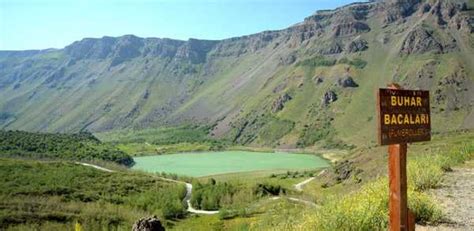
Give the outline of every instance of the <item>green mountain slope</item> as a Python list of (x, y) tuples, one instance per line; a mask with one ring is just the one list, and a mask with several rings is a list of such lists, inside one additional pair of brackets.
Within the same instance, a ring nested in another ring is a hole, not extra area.
[(375, 143), (375, 89), (396, 81), (406, 88), (431, 90), (433, 130), (437, 132), (474, 128), (474, 5), (472, 1), (400, 0), (387, 0), (353, 4), (333, 10), (320, 11), (300, 23), (279, 31), (267, 31), (257, 34), (218, 41), (190, 40), (186, 41), (152, 38), (140, 38), (130, 35), (114, 38), (84, 39), (59, 50), (23, 51), (0, 51), (0, 128), (39, 131), (76, 131), (87, 130), (95, 132), (172, 127), (185, 124), (210, 126), (209, 137), (229, 140), (238, 144), (291, 148), (317, 144), (329, 147), (351, 145), (371, 145)]

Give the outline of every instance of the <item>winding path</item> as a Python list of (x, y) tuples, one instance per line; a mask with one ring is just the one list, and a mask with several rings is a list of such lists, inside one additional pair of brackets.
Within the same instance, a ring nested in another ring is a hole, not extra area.
[(294, 185), (294, 186), (297, 191), (303, 191), (302, 187), (306, 184), (315, 179), (315, 177), (312, 177), (299, 183)]
[[(192, 189), (192, 184), (182, 181), (175, 180), (156, 176), (158, 178), (165, 181), (183, 184), (185, 184), (186, 190), (186, 194), (184, 200), (186, 202), (187, 206), (187, 211), (191, 213), (200, 214), (216, 214), (220, 212), (218, 210), (214, 211), (204, 210), (200, 210), (193, 208), (190, 201), (191, 201)], [(102, 171), (111, 173), (116, 171), (109, 169), (97, 165), (81, 162), (76, 162), (74, 163), (79, 164), (84, 166), (91, 167)]]
[[(185, 184), (186, 190), (186, 194), (183, 200), (187, 203), (187, 211), (191, 213), (200, 214), (205, 214), (210, 215), (219, 213), (219, 210), (200, 210), (193, 208), (191, 202), (192, 188), (193, 188), (192, 184), (182, 181), (175, 180), (156, 176), (158, 178), (164, 181), (172, 182), (181, 184)], [(274, 200), (285, 198), (291, 201), (303, 203), (310, 206), (318, 206), (314, 202), (292, 197), (284, 197), (276, 196), (269, 199)], [(98, 170), (111, 173), (116, 171), (109, 169), (97, 165), (81, 162), (74, 162), (77, 164), (85, 166), (94, 168)], [(302, 191), (302, 187), (306, 184), (315, 179), (315, 177), (312, 177), (304, 181), (294, 185), (295, 189), (298, 191)]]

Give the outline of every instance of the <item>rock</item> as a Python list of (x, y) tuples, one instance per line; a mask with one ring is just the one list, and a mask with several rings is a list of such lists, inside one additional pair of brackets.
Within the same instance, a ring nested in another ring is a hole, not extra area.
[(279, 84), (271, 91), (274, 93), (278, 93), (285, 89), (287, 86), (287, 82), (283, 82)]
[(343, 78), (338, 79), (337, 85), (341, 86), (345, 88), (350, 87), (358, 87), (359, 85), (354, 81), (352, 77), (348, 76)]
[(421, 27), (417, 27), (417, 28), (408, 33), (405, 39), (401, 48), (400, 53), (409, 55), (410, 54), (422, 54), (431, 51), (437, 53), (443, 53), (443, 47), (441, 43), (433, 36), (433, 33)]
[(351, 53), (360, 52), (365, 50), (368, 49), (368, 42), (366, 40), (362, 39), (358, 39), (353, 41), (347, 46), (347, 51)]
[[(345, 180), (349, 178), (355, 171), (355, 168), (352, 161), (351, 161), (346, 160), (336, 164), (334, 171), (336, 175), (336, 181), (340, 182)], [(361, 170), (358, 170), (359, 174)]]
[(411, 15), (417, 10), (419, 6), (422, 1), (420, 0), (391, 0), (387, 1), (381, 1), (382, 3), (380, 5), (379, 9), (382, 13), (383, 22), (385, 25), (393, 23), (403, 19), (410, 16)]
[(284, 57), (280, 57), (279, 62), (280, 65), (289, 65), (293, 64), (296, 60), (297, 58), (295, 53), (292, 53)]
[(142, 218), (135, 223), (132, 228), (132, 231), (164, 231), (165, 229), (162, 225), (159, 219), (154, 216), (155, 217), (143, 218)]
[(286, 93), (276, 99), (273, 103), (272, 108), (272, 112), (275, 113), (283, 109), (285, 103), (292, 99), (292, 97)]
[(369, 26), (366, 23), (358, 21), (350, 21), (352, 22), (342, 23), (335, 25), (332, 32), (334, 37), (343, 37), (365, 32), (369, 32), (371, 30)]
[(324, 47), (320, 49), (318, 53), (322, 55), (338, 54), (342, 52), (343, 50), (340, 44), (339, 43), (335, 43), (329, 46), (324, 46)]
[(315, 84), (317, 85), (321, 84), (324, 80), (323, 81), (323, 77), (318, 77), (314, 79)]
[(422, 7), (422, 12), (425, 13), (429, 12), (431, 9), (431, 5), (429, 3), (425, 3)]
[(324, 95), (322, 100), (322, 104), (325, 106), (326, 106), (333, 102), (337, 100), (337, 96), (335, 92), (333, 91), (327, 91)]

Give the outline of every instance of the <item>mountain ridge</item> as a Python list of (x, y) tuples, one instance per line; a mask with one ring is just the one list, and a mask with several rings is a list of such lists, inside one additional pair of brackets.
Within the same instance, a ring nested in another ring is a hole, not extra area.
[[(60, 49), (32, 51), (0, 51), (0, 128), (65, 132), (85, 130), (100, 132), (122, 129), (139, 129), (187, 124), (201, 124), (213, 127), (208, 136), (244, 144), (284, 147), (309, 146), (328, 140), (367, 145), (374, 144), (373, 132), (374, 128), (372, 112), (374, 89), (393, 81), (399, 82), (406, 87), (427, 89), (433, 92), (435, 121), (450, 119), (451, 128), (434, 126), (436, 133), (452, 129), (474, 128), (472, 107), (474, 98), (473, 75), (474, 64), (472, 60), (474, 21), (471, 1), (452, 1), (390, 0), (351, 4), (332, 10), (321, 11), (288, 28), (221, 40), (181, 40), (154, 38), (141, 38), (131, 35), (118, 37), (86, 38)], [(347, 114), (360, 115), (365, 118), (352, 118)], [(361, 136), (353, 135), (362, 126)], [(364, 102), (371, 110), (361, 110)], [(352, 100), (362, 104), (353, 105)]]

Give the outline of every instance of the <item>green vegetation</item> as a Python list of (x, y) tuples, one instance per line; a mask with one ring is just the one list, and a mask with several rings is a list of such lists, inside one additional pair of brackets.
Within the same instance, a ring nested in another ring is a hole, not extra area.
[(315, 172), (313, 171), (300, 171), (302, 172), (296, 171), (287, 171), (284, 173), (276, 174), (272, 174), (271, 173), (270, 178), (277, 178), (281, 179), (294, 178), (311, 177), (313, 177), (315, 176)]
[(412, 184), (412, 187), (417, 191), (422, 191), (427, 189), (439, 187), (443, 179), (444, 172), (451, 171), (452, 167), (463, 163), (467, 160), (474, 158), (474, 141), (465, 145), (433, 154), (429, 154), (415, 157), (408, 162), (408, 176), (409, 180)]
[(314, 56), (316, 57), (309, 58), (304, 60), (297, 63), (296, 66), (307, 66), (311, 67), (326, 66), (332, 66), (336, 64), (336, 59), (333, 59), (327, 58), (323, 56)]
[(222, 139), (218, 140), (212, 138), (208, 136), (210, 126), (200, 126), (182, 125), (184, 126), (172, 127), (166, 127), (154, 129), (132, 130), (120, 130), (95, 134), (101, 141), (113, 144), (121, 150), (130, 155), (135, 156), (186, 152), (199, 151), (223, 150), (228, 146), (228, 142)]
[(241, 182), (236, 181), (222, 182), (217, 182), (212, 178), (210, 178), (207, 183), (202, 183), (198, 181), (193, 182), (193, 194), (191, 200), (193, 207), (208, 210), (217, 210), (221, 209), (225, 213), (220, 216), (224, 219), (228, 219), (233, 214), (238, 213), (238, 211), (244, 209), (255, 201), (266, 196), (276, 196), (286, 193), (287, 189), (277, 183), (266, 181), (263, 183)]
[(0, 130), (0, 157), (16, 157), (42, 159), (56, 159), (75, 160), (90, 161), (99, 160), (115, 162), (122, 165), (129, 166), (134, 164), (133, 158), (109, 144), (104, 144), (96, 138), (90, 133), (84, 132), (76, 134), (57, 134), (38, 133), (19, 131), (6, 131)]
[(158, 155), (163, 154), (173, 153), (192, 152), (202, 152), (207, 151), (218, 150), (222, 149), (222, 146), (216, 145), (213, 143), (182, 143), (163, 145), (150, 144), (146, 142), (144, 143), (119, 143), (114, 145), (119, 149), (132, 156)]
[(250, 171), (267, 170), (276, 170), (313, 169), (327, 167), (328, 163), (322, 158), (318, 156), (309, 154), (270, 153), (264, 153), (241, 151), (226, 151), (222, 152), (186, 153), (167, 155), (152, 156), (134, 157), (136, 163), (132, 168), (152, 172), (165, 172), (197, 177), (220, 174)]
[[(469, 8), (456, 11), (462, 0), (442, 1), (437, 10), (450, 15), (423, 13), (423, 4), (405, 5), (417, 12), (394, 22), (385, 22), (376, 15), (392, 15), (401, 6), (379, 7), (377, 2), (354, 15), (345, 7), (315, 15), (289, 29), (220, 41), (174, 41), (170, 39), (143, 39), (129, 36), (78, 41), (65, 49), (37, 51), (0, 51), (1, 80), (0, 89), (0, 128), (35, 131), (80, 131), (93, 128), (101, 142), (88, 133), (68, 135), (0, 131), (0, 157), (14, 157), (20, 160), (0, 159), (0, 229), (39, 230), (70, 230), (77, 222), (86, 230), (130, 230), (131, 223), (144, 216), (157, 215), (165, 219), (165, 225), (181, 230), (355, 230), (374, 230), (387, 229), (387, 179), (378, 177), (386, 175), (386, 148), (376, 144), (375, 90), (394, 81), (407, 88), (431, 90), (433, 142), (410, 144), (408, 168), (410, 208), (416, 212), (418, 223), (436, 223), (444, 216), (425, 191), (440, 186), (446, 171), (472, 157), (474, 135), (461, 129), (472, 129), (473, 42), (468, 20), (474, 13), (474, 0), (468, 0)], [(237, 149), (249, 150), (298, 149), (313, 153), (323, 152), (329, 156), (354, 163), (347, 178), (339, 178), (336, 184), (326, 184), (343, 172), (310, 170), (329, 164), (316, 165), (311, 159), (302, 162), (280, 159), (277, 154), (229, 159), (224, 155), (190, 154), (186, 152)], [(130, 155), (178, 153), (187, 153), (181, 156), (137, 158), (137, 167), (145, 166), (147, 170), (161, 172), (161, 176), (194, 182), (193, 202), (198, 208), (219, 209), (221, 214), (208, 216), (185, 215), (183, 203), (184, 185), (164, 182), (147, 174), (123, 168), (134, 164)], [(122, 164), (121, 172), (107, 173), (69, 163), (64, 160)], [(359, 87), (342, 87), (336, 82), (347, 75), (353, 77)], [(324, 107), (320, 106), (324, 96), (330, 90), (337, 94), (337, 100)], [(294, 184), (313, 176), (317, 176), (300, 191), (294, 190)], [(289, 196), (317, 203), (315, 207), (289, 199)], [(449, 18), (456, 18), (459, 30), (452, 29)], [(60, 161), (56, 162), (25, 161), (26, 158)], [(160, 165), (153, 163), (155, 158), (172, 162)], [(286, 170), (292, 164), (305, 167), (301, 169)], [(176, 173), (201, 177), (196, 180)], [(318, 55), (322, 50), (334, 54)], [(271, 195), (280, 195), (279, 199), (270, 199)], [(183, 47), (189, 55), (182, 56)], [(368, 43), (351, 43), (364, 40)]]
[[(388, 184), (387, 178), (383, 177), (366, 184), (355, 194), (344, 196), (342, 199), (338, 198), (329, 198), (325, 204), (313, 214), (307, 214), (305, 217), (306, 222), (304, 228), (320, 230), (349, 230), (354, 227), (363, 230), (381, 230), (386, 228), (388, 224), (388, 192), (387, 188)], [(461, 164), (466, 161), (474, 158), (474, 144), (472, 140), (465, 143), (445, 147), (436, 153), (416, 156), (408, 160), (408, 197), (410, 210), (416, 214), (416, 219), (417, 223), (433, 223), (440, 222), (443, 217), (442, 212), (432, 199), (424, 191), (428, 189), (438, 187), (443, 178), (443, 172), (448, 171), (453, 166)]]
[[(347, 196), (343, 198), (334, 198), (324, 205), (313, 215), (308, 214), (306, 218), (308, 222), (305, 225), (306, 228), (317, 230), (350, 230), (355, 227), (361, 230), (385, 230), (388, 224), (388, 192), (387, 188), (388, 182), (386, 177), (367, 184), (363, 187), (355, 194)], [(441, 216), (441, 211), (427, 195), (409, 189), (409, 207), (417, 216), (417, 222), (436, 222), (440, 220)]]
[(118, 172), (110, 173), (71, 163), (57, 162), (44, 162), (24, 160), (0, 159), (0, 212), (0, 230), (15, 227), (39, 227), (44, 230), (58, 226), (65, 230), (71, 229), (76, 220), (87, 230), (118, 229), (130, 229), (134, 221), (143, 216), (150, 215), (158, 215), (163, 218), (173, 219), (183, 217), (185, 213), (185, 208), (182, 203), (185, 193), (184, 185), (166, 182), (146, 174), (131, 172)]
[[(232, 182), (233, 188), (257, 188), (258, 182), (270, 182), (285, 189), (287, 193), (280, 193), (281, 200), (271, 200), (267, 197), (261, 197), (257, 195), (248, 193), (255, 196), (252, 203), (243, 207), (236, 208), (221, 206), (219, 215), (215, 217), (197, 218), (190, 218), (177, 225), (177, 230), (182, 230), (191, 225), (202, 227), (218, 227), (232, 230), (241, 228), (263, 230), (385, 230), (388, 224), (388, 183), (386, 177), (371, 178), (364, 174), (360, 175), (365, 183), (361, 184), (354, 181), (350, 178), (339, 184), (326, 188), (321, 188), (323, 181), (318, 178), (306, 186), (302, 195), (287, 189), (295, 183), (307, 177), (311, 176), (312, 172), (289, 172), (270, 175), (256, 179), (246, 178), (243, 184), (239, 184), (227, 176), (223, 178), (218, 177), (215, 179), (225, 179), (227, 183)], [(433, 137), (433, 142), (411, 145), (408, 164), (409, 182), (408, 194), (410, 210), (416, 214), (416, 223), (421, 224), (435, 224), (445, 219), (442, 211), (425, 190), (436, 187), (427, 175), (443, 180), (444, 170), (449, 171), (452, 166), (461, 164), (465, 161), (474, 158), (474, 144), (472, 138), (472, 133), (459, 133)], [(304, 204), (295, 203), (285, 199), (286, 196), (301, 197), (310, 196), (319, 206), (315, 208)], [(443, 174), (439, 175), (431, 175), (431, 170), (426, 166), (433, 161)], [(383, 155), (375, 152), (371, 149), (368, 154), (386, 162), (383, 158), (378, 158)], [(413, 170), (410, 162), (418, 165), (417, 172)], [(317, 187), (317, 192), (312, 192), (310, 187)], [(374, 165), (373, 159), (366, 164)], [(418, 185), (429, 185), (422, 189)], [(295, 176), (300, 180), (293, 181)], [(365, 161), (368, 157), (362, 157)], [(382, 168), (384, 174), (387, 171)], [(240, 179), (236, 175), (234, 179)], [(386, 148), (382, 148), (385, 153)], [(376, 169), (381, 169), (380, 165)]]
[(210, 127), (206, 126), (186, 126), (173, 127), (166, 127), (153, 129), (133, 130), (121, 130), (101, 133), (97, 133), (96, 136), (101, 140), (105, 142), (126, 143), (147, 143), (159, 145), (165, 145), (183, 143), (211, 143), (216, 141), (212, 140), (208, 135)]
[(267, 144), (271, 144), (280, 139), (294, 128), (294, 122), (293, 122), (289, 120), (280, 120), (276, 118), (271, 118), (265, 125), (258, 133), (259, 137), (264, 141), (263, 143)]
[(313, 145), (318, 141), (320, 141), (324, 139), (327, 139), (333, 136), (335, 132), (333, 126), (332, 128), (331, 123), (329, 119), (324, 119), (310, 125), (305, 125), (301, 132), (300, 137), (297, 144), (298, 147), (304, 147)]
[(210, 179), (209, 182), (204, 184), (197, 182), (193, 186), (193, 194), (191, 200), (193, 207), (206, 210), (219, 210), (222, 206), (231, 204), (234, 195), (237, 189), (234, 185), (226, 183), (216, 183), (215, 179)]
[(362, 59), (357, 57), (357, 58), (350, 60), (348, 58), (344, 57), (339, 60), (338, 59), (338, 64), (348, 64), (353, 66), (359, 69), (364, 69), (368, 62)]

